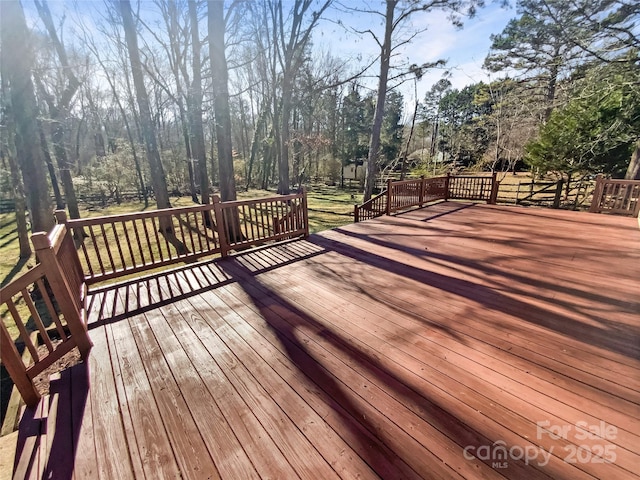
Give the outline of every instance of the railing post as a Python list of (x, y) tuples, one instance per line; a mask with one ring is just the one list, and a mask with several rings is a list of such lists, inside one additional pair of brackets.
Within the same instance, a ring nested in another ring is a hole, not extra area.
[(354, 207), (354, 223), (358, 223), (359, 221), (359, 209), (357, 204), (355, 204)]
[(424, 203), (425, 194), (426, 186), (426, 180), (424, 175), (423, 174), (420, 178), (421, 180), (420, 184), (419, 201), (419, 206), (422, 207)]
[(69, 241), (73, 247), (73, 261), (76, 271), (80, 273), (80, 278), (77, 279), (81, 284), (84, 280), (84, 275), (82, 265), (76, 248), (78, 245), (72, 240), (76, 235), (79, 242), (83, 242), (82, 235), (82, 228), (79, 233), (74, 230), (70, 229), (68, 225), (68, 218), (65, 210), (56, 210), (54, 213), (57, 223), (65, 226), (66, 228), (64, 241)]
[(598, 213), (600, 210), (601, 199), (603, 191), (604, 185), (604, 179), (602, 174), (598, 174), (596, 177), (596, 184), (591, 203), (589, 211), (593, 213)]
[(220, 198), (218, 195), (213, 195), (212, 199), (214, 206), (214, 212), (216, 224), (216, 228), (221, 251), (221, 257), (228, 257), (229, 246), (229, 242), (227, 236), (227, 229), (225, 226), (223, 211)]
[(392, 189), (392, 179), (388, 178), (390, 179), (387, 179), (387, 194), (386, 211), (386, 215), (390, 215), (391, 213), (391, 209)]
[(564, 181), (565, 180), (561, 178), (557, 183), (556, 185), (556, 189), (553, 202), (553, 208), (555, 209), (559, 208), (562, 192)]
[(40, 396), (31, 380), (27, 374), (24, 363), (3, 321), (0, 321), (0, 348), (2, 352), (2, 363), (5, 367), (17, 389), (27, 405), (32, 408), (36, 406), (40, 400)]
[(302, 205), (303, 213), (302, 211), (305, 228), (304, 238), (310, 237), (309, 236), (309, 231), (308, 210), (307, 195), (307, 191), (306, 187), (303, 187), (302, 192)]
[(491, 204), (496, 204), (497, 200), (500, 183), (497, 179), (497, 172), (494, 171), (492, 175), (491, 190), (489, 201), (488, 203)]
[(449, 199), (450, 197), (450, 193), (449, 188), (450, 190), (450, 185), (451, 173), (449, 172), (447, 172), (445, 179), (445, 186), (444, 191), (445, 189), (445, 197), (444, 199), (445, 201)]
[(83, 359), (86, 359), (90, 349), (93, 345), (89, 337), (86, 326), (82, 319), (82, 314), (78, 307), (79, 302), (74, 301), (73, 297), (74, 293), (70, 287), (59, 263), (48, 236), (45, 232), (37, 232), (31, 236), (37, 258), (44, 267), (45, 274), (51, 288), (52, 292), (65, 319), (73, 339)]

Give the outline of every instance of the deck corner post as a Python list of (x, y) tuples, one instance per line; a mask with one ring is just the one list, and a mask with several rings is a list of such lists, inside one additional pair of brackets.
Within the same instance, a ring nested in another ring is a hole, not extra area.
[(392, 188), (393, 182), (391, 178), (387, 179), (387, 193), (386, 198), (387, 196), (386, 209), (386, 215), (390, 215), (392, 210), (391, 206), (392, 194)]
[(32, 242), (37, 258), (44, 268), (45, 274), (51, 288), (52, 292), (65, 319), (72, 337), (83, 359), (86, 359), (93, 344), (88, 334), (87, 328), (83, 320), (83, 316), (82, 312), (78, 310), (77, 303), (73, 298), (73, 292), (63, 272), (48, 235), (44, 232), (36, 232), (31, 237)]
[(494, 205), (497, 203), (497, 200), (500, 183), (497, 179), (497, 172), (494, 171), (492, 174), (491, 189), (489, 201), (488, 203)]
[(359, 221), (359, 209), (357, 204), (355, 204), (354, 207), (354, 223), (358, 223)]
[(307, 196), (307, 188), (303, 186), (302, 191), (302, 211), (304, 226), (304, 238), (308, 238), (310, 234), (309, 231), (308, 205)]
[(58, 224), (66, 224), (68, 220), (68, 218), (65, 210), (59, 209), (54, 212), (54, 215)]
[(37, 405), (40, 399), (40, 395), (37, 391), (31, 379), (28, 375), (23, 361), (4, 323), (0, 321), (0, 350), (2, 353), (2, 363), (5, 367), (18, 391), (28, 407), (33, 408)]
[(227, 228), (225, 228), (225, 222), (223, 212), (222, 203), (218, 195), (213, 195), (212, 199), (214, 206), (214, 211), (216, 226), (220, 247), (220, 251), (223, 258), (228, 256), (229, 248), (229, 242), (227, 237), (228, 233)]
[(600, 210), (601, 198), (603, 193), (604, 185), (604, 178), (602, 174), (598, 174), (596, 177), (596, 184), (595, 189), (593, 193), (592, 201), (588, 212), (594, 213), (598, 213)]
[(448, 200), (452, 196), (450, 195), (451, 173), (447, 172), (445, 179), (445, 186), (444, 191), (445, 195), (444, 200)]

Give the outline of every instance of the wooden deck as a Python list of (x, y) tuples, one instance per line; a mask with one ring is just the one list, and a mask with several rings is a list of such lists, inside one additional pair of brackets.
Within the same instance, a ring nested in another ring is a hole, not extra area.
[(95, 344), (88, 363), (64, 372), (38, 410), (23, 417), (17, 456), (18, 476), (105, 479), (147, 478), (240, 479), (420, 478), (601, 479), (640, 479), (640, 233), (636, 219), (563, 211), (446, 202), (408, 213), (372, 220), (216, 262), (199, 264), (94, 293), (91, 305), (91, 337)]

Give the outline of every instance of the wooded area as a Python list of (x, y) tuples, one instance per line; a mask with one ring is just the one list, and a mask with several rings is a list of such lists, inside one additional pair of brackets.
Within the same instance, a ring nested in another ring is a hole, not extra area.
[[(365, 164), (366, 176), (362, 186), (365, 200), (371, 196), (377, 177), (394, 172), (432, 176), (467, 167), (482, 171), (508, 171), (526, 167), (541, 175), (550, 172), (566, 180), (596, 173), (639, 178), (640, 118), (639, 5), (629, 0), (517, 0), (514, 17), (500, 33), (495, 34), (484, 67), (500, 76), (490, 83), (478, 82), (457, 90), (445, 74), (413, 108), (406, 109), (403, 88), (420, 80), (428, 69), (444, 66), (445, 61), (406, 65), (397, 53), (422, 32), (411, 21), (442, 11), (457, 25), (473, 15), (483, 15), (478, 0), (390, 0), (369, 3), (326, 0), (262, 0), (253, 2), (185, 0), (61, 2), (7, 0), (0, 2), (2, 25), (2, 107), (0, 195), (15, 200), (23, 256), (30, 255), (26, 229), (47, 230), (53, 225), (51, 193), (58, 208), (68, 208), (70, 218), (79, 218), (78, 198), (135, 191), (141, 200), (153, 197), (158, 208), (170, 207), (170, 194), (189, 194), (195, 202), (208, 203), (215, 189), (224, 201), (236, 199), (236, 188), (276, 188), (282, 195), (311, 182), (339, 183), (345, 165)], [(365, 19), (369, 29), (338, 20), (336, 26), (380, 47), (377, 59), (342, 58), (340, 51), (322, 51), (314, 45), (314, 33), (322, 21), (344, 17)]]

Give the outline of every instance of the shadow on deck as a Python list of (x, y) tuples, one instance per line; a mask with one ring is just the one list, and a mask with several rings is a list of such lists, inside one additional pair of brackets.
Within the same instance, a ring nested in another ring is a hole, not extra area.
[(444, 203), (396, 216), (380, 218), (214, 262), (191, 265), (93, 292), (90, 308), (90, 330), (94, 345), (89, 362), (89, 382), (84, 365), (65, 372), (39, 410), (23, 417), (17, 466), (38, 477), (51, 473), (60, 478), (148, 478), (391, 478), (637, 479), (640, 460), (640, 301), (637, 294), (640, 233), (632, 220), (580, 213)]

